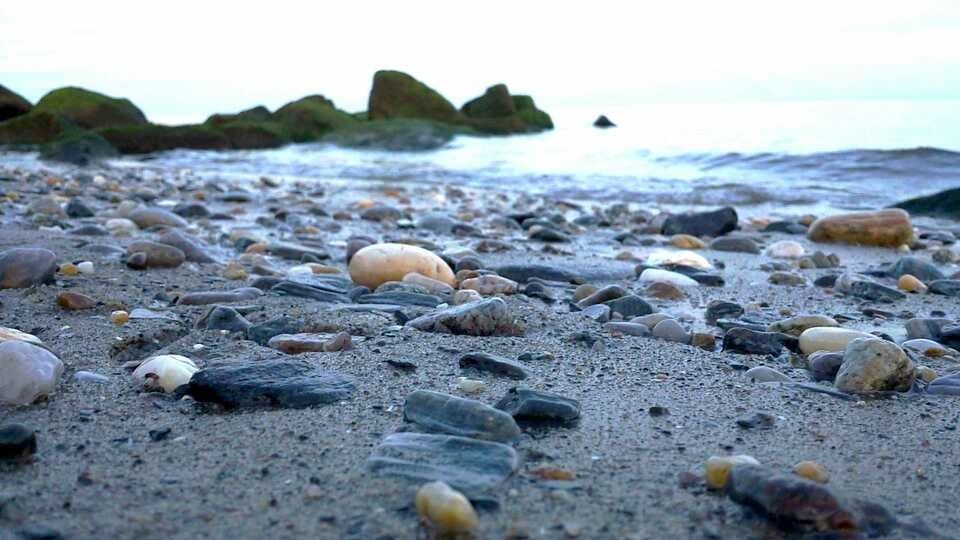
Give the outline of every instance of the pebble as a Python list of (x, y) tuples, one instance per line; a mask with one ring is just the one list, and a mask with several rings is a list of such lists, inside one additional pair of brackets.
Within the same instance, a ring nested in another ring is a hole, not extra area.
[(842, 214), (821, 218), (815, 221), (808, 230), (808, 238), (815, 242), (833, 242), (857, 245), (897, 248), (901, 245), (909, 243), (913, 236), (913, 231), (908, 214), (900, 209), (885, 209), (883, 210)]
[(453, 286), (455, 282), (453, 271), (439, 256), (423, 248), (402, 244), (383, 243), (366, 246), (356, 252), (351, 259), (349, 265), (349, 275), (355, 283), (374, 289), (387, 281), (401, 281), (408, 273), (417, 273)]
[(573, 295), (573, 302), (579, 302), (593, 294), (598, 290), (596, 286), (589, 284), (584, 284), (579, 286), (574, 290)]
[(471, 535), (477, 529), (479, 519), (470, 501), (461, 493), (453, 489), (443, 481), (434, 481), (423, 485), (417, 491), (415, 498), (415, 506), (420, 519), (427, 523), (429, 528), (436, 537), (442, 538), (460, 535)]
[(777, 332), (794, 336), (799, 336), (805, 331), (811, 328), (828, 327), (839, 327), (839, 323), (833, 318), (823, 315), (799, 315), (771, 323), (768, 327), (768, 331), (773, 332)]
[(937, 372), (931, 368), (926, 366), (916, 366), (915, 369), (916, 378), (928, 383), (932, 382), (938, 378)]
[(630, 293), (629, 291), (620, 285), (608, 285), (596, 290), (591, 294), (578, 302), (579, 306), (584, 308), (602, 303), (622, 297)]
[(792, 286), (807, 286), (809, 283), (805, 276), (793, 272), (783, 271), (776, 271), (771, 273), (768, 278), (768, 282), (775, 285)]
[(498, 375), (502, 375), (513, 379), (520, 380), (527, 378), (528, 374), (525, 367), (519, 363), (510, 359), (483, 352), (468, 352), (460, 355), (457, 361), (460, 369), (474, 369)]
[(604, 304), (599, 304), (595, 305), (592, 305), (582, 310), (580, 314), (599, 323), (605, 323), (610, 320), (611, 310), (609, 306)]
[(143, 361), (132, 373), (132, 378), (137, 385), (150, 389), (158, 388), (169, 394), (179, 387), (188, 383), (193, 375), (199, 370), (196, 365), (191, 359), (184, 356), (168, 354), (151, 357)]
[(429, 292), (442, 297), (446, 297), (454, 294), (454, 289), (448, 284), (442, 281), (425, 276), (416, 272), (412, 272), (407, 274), (402, 278), (402, 282), (414, 284), (422, 287)]
[(524, 331), (523, 327), (518, 324), (504, 301), (499, 298), (492, 298), (439, 310), (422, 316), (407, 322), (405, 326), (423, 331), (462, 335), (487, 336), (509, 336), (522, 335)]
[(693, 332), (691, 339), (691, 345), (698, 348), (708, 351), (714, 351), (716, 347), (716, 336), (709, 333)]
[(537, 278), (550, 281), (583, 284), (583, 278), (575, 273), (564, 269), (553, 266), (540, 264), (512, 264), (497, 267), (495, 270), (498, 275), (511, 279), (519, 283), (526, 283), (532, 278)]
[(915, 369), (913, 363), (900, 347), (893, 343), (873, 337), (853, 339), (846, 348), (843, 361), (834, 383), (838, 390), (849, 393), (868, 393), (882, 391), (906, 391), (910, 389), (915, 378)]
[(653, 307), (639, 296), (632, 294), (631, 294), (612, 300), (606, 302), (602, 305), (609, 307), (611, 313), (611, 317), (616, 314), (625, 319), (628, 319), (653, 313)]
[(685, 234), (677, 234), (670, 237), (669, 242), (671, 246), (682, 249), (703, 249), (706, 247), (706, 243), (699, 239), (693, 236)]
[(794, 465), (793, 472), (799, 476), (811, 480), (820, 484), (825, 484), (829, 482), (829, 474), (825, 467), (817, 462), (809, 461), (801, 461)]
[(712, 300), (707, 306), (705, 313), (706, 322), (711, 325), (715, 325), (719, 319), (734, 319), (738, 318), (744, 314), (744, 308), (740, 305), (736, 303), (722, 300)]
[(56, 298), (56, 303), (62, 308), (66, 310), (83, 310), (95, 308), (98, 303), (90, 297), (83, 294), (72, 292), (60, 292)]
[(654, 328), (659, 322), (665, 319), (674, 319), (676, 318), (665, 313), (652, 313), (632, 318), (629, 322), (643, 325), (650, 329)]
[(188, 394), (198, 401), (216, 402), (229, 409), (238, 408), (259, 408), (264, 407), (303, 408), (343, 401), (351, 396), (355, 388), (353, 382), (336, 372), (325, 371), (313, 363), (294, 359), (276, 360), (235, 361), (227, 364), (208, 367), (197, 372), (189, 379)]
[(460, 391), (465, 393), (472, 394), (480, 393), (486, 390), (487, 384), (481, 380), (470, 379), (466, 377), (457, 377), (457, 386)]
[(346, 332), (341, 332), (337, 334), (318, 334), (314, 333), (280, 334), (270, 338), (267, 344), (270, 347), (290, 355), (314, 352), (336, 352), (354, 349), (350, 334)]
[(36, 248), (12, 248), (0, 252), (0, 289), (19, 288), (26, 288), (35, 285), (53, 283), (57, 269), (56, 254), (48, 249)]
[(107, 220), (104, 224), (104, 226), (109, 233), (114, 236), (131, 236), (139, 231), (139, 227), (131, 220), (124, 218), (114, 218)]
[(427, 390), (417, 390), (406, 397), (404, 408), (404, 419), (432, 432), (500, 442), (509, 442), (520, 436), (521, 432), (513, 417), (507, 413), (478, 401)]
[(505, 411), (518, 420), (531, 422), (554, 422), (562, 424), (568, 424), (576, 422), (580, 417), (580, 411), (581, 407), (578, 401), (555, 394), (535, 390), (527, 388), (511, 388), (507, 393), (495, 406), (498, 409)]
[(890, 266), (887, 271), (892, 277), (901, 278), (906, 275), (909, 275), (920, 281), (928, 282), (947, 278), (946, 276), (933, 264), (917, 256), (906, 256), (901, 258)]
[(638, 337), (649, 337), (651, 333), (650, 328), (643, 324), (628, 322), (621, 322), (608, 322), (603, 325), (604, 330), (612, 334), (619, 334)]
[(711, 456), (705, 463), (705, 479), (707, 486), (711, 489), (718, 490), (726, 488), (729, 480), (730, 472), (734, 466), (741, 465), (760, 465), (760, 462), (750, 455), (731, 455), (729, 456)]
[(28, 405), (34, 403), (39, 398), (53, 393), (64, 368), (62, 361), (46, 349), (24, 341), (12, 340), (0, 342), (0, 403), (12, 405)]
[(454, 293), (451, 300), (451, 305), (460, 305), (478, 301), (483, 299), (482, 295), (477, 291), (467, 289), (469, 290), (459, 290)]
[(758, 244), (750, 238), (742, 237), (729, 236), (714, 239), (709, 245), (710, 249), (718, 251), (733, 252), (756, 254), (760, 253), (760, 248)]
[(752, 429), (762, 429), (760, 430), (772, 429), (776, 423), (776, 417), (768, 413), (756, 412), (755, 413), (739, 417), (735, 422), (738, 427), (749, 430)]
[(922, 294), (927, 292), (928, 288), (924, 283), (914, 276), (909, 274), (905, 274), (900, 276), (897, 283), (897, 287), (901, 290), (913, 293)]
[(4, 327), (0, 327), (0, 343), (10, 341), (17, 341), (24, 342), (39, 346), (44, 347), (43, 342), (37, 336), (12, 328)]
[(651, 282), (646, 288), (644, 292), (648, 296), (660, 299), (671, 300), (682, 299), (685, 295), (681, 289), (670, 283), (662, 282)]
[(123, 310), (116, 310), (111, 313), (110, 318), (112, 323), (119, 326), (127, 324), (130, 318), (129, 313)]
[(461, 289), (475, 290), (482, 295), (490, 295), (505, 294), (503, 295), (515, 294), (518, 290), (518, 283), (514, 281), (500, 276), (492, 275), (484, 275), (478, 277), (464, 280), (460, 284)]
[(903, 342), (901, 346), (905, 351), (909, 351), (919, 355), (931, 358), (937, 358), (949, 355), (948, 349), (935, 341), (928, 339), (918, 338), (920, 339), (910, 339)]
[(159, 243), (175, 247), (183, 252), (187, 261), (199, 263), (213, 263), (217, 260), (208, 253), (209, 249), (202, 241), (179, 230), (174, 229), (158, 237), (157, 240)]
[(691, 337), (683, 327), (675, 319), (664, 319), (655, 325), (652, 331), (652, 337), (678, 343), (689, 344)]
[(876, 336), (867, 333), (845, 328), (821, 327), (814, 327), (806, 330), (801, 333), (799, 337), (799, 348), (803, 353), (808, 355), (818, 351), (843, 352), (847, 347), (847, 345), (855, 339), (861, 338), (876, 339)]
[(247, 273), (244, 267), (239, 263), (235, 261), (230, 261), (224, 268), (222, 273), (223, 277), (229, 280), (241, 280), (246, 279)]
[(178, 298), (176, 302), (177, 305), (201, 305), (218, 304), (248, 301), (256, 299), (263, 295), (263, 291), (254, 287), (243, 287), (227, 291), (206, 291), (185, 293)]
[(694, 252), (685, 250), (681, 251), (669, 250), (655, 250), (649, 254), (645, 260), (645, 264), (651, 266), (665, 267), (674, 266), (681, 266), (690, 267), (702, 270), (713, 270), (713, 265), (706, 258), (701, 255)]
[(738, 224), (738, 215), (734, 208), (728, 206), (714, 211), (670, 215), (666, 217), (661, 228), (661, 233), (665, 235), (684, 234), (700, 237), (718, 237), (735, 230)]
[(81, 382), (89, 382), (101, 384), (105, 384), (111, 381), (109, 377), (101, 374), (88, 371), (81, 370), (74, 373), (74, 380)]
[(805, 248), (798, 242), (790, 240), (785, 240), (772, 243), (765, 251), (766, 255), (774, 258), (797, 259), (805, 255)]
[(954, 279), (945, 279), (931, 282), (929, 285), (929, 291), (934, 294), (952, 297), (956, 297), (960, 296), (960, 280)]
[(174, 268), (178, 267), (185, 262), (186, 256), (183, 251), (175, 247), (168, 245), (150, 241), (137, 241), (130, 244), (127, 249), (128, 256), (143, 252), (146, 256), (145, 264), (147, 268)]
[(86, 275), (91, 275), (95, 273), (95, 268), (93, 263), (89, 261), (84, 261), (77, 264), (77, 268), (80, 273)]
[(843, 362), (843, 352), (818, 351), (809, 355), (807, 362), (814, 381), (826, 381), (833, 382)]
[(696, 287), (699, 285), (697, 281), (685, 275), (672, 271), (654, 268), (649, 268), (642, 271), (639, 277), (639, 281), (643, 283), (664, 282), (679, 288), (690, 287)]
[(230, 332), (244, 332), (252, 325), (240, 312), (233, 308), (226, 306), (214, 305), (196, 322), (196, 327), (208, 330), (220, 330)]
[(0, 427), (0, 461), (15, 460), (21, 460), (29, 457), (35, 454), (37, 450), (37, 441), (35, 431), (23, 425), (19, 424), (9, 424)]
[(746, 378), (756, 383), (785, 382), (792, 382), (792, 379), (786, 375), (772, 368), (765, 366), (756, 366), (749, 369), (743, 374)]
[(777, 356), (783, 351), (785, 335), (774, 332), (760, 332), (745, 328), (732, 328), (723, 335), (723, 351), (741, 354), (753, 354)]
[(133, 221), (139, 228), (144, 229), (161, 226), (166, 227), (185, 227), (189, 224), (180, 216), (167, 210), (160, 208), (141, 208), (132, 212), (127, 216), (129, 220)]

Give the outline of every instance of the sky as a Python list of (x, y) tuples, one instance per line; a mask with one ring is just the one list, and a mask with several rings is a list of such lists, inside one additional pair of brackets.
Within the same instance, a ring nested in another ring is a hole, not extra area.
[(53, 88), (70, 84), (132, 99), (154, 121), (170, 123), (201, 121), (213, 112), (232, 112), (260, 104), (273, 108), (308, 94), (323, 94), (348, 111), (365, 110), (373, 73), (379, 69), (399, 69), (414, 75), (459, 105), (495, 83), (505, 82), (513, 93), (531, 93), (542, 108), (625, 106), (637, 103), (871, 100), (888, 99), (931, 100), (960, 98), (960, 0), (810, 0), (803, 2), (760, 0), (533, 2), (489, 0), (482, 2), (352, 0), (348, 2), (167, 0), (159, 3), (122, 0), (33, 0), (0, 2), (0, 83), (34, 101)]

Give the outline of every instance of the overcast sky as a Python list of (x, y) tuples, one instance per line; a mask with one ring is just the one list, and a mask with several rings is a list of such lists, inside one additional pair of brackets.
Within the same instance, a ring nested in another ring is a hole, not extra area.
[(250, 2), (217, 2), (173, 0), (146, 3), (126, 0), (32, 0), (28, 2), (0, 1), (0, 82), (34, 101), (53, 87), (77, 85), (132, 99), (155, 121), (200, 121), (212, 112), (230, 112), (262, 103), (272, 108), (307, 94), (322, 93), (347, 110), (364, 110), (373, 72), (382, 68), (406, 70), (459, 104), (496, 82), (506, 82), (514, 93), (531, 93), (545, 109), (574, 106), (621, 106), (636, 102), (881, 99), (944, 99), (960, 97), (960, 0), (808, 0), (804, 2), (765, 0), (610, 2), (599, 0), (569, 4), (488, 0), (468, 3), (446, 1)]

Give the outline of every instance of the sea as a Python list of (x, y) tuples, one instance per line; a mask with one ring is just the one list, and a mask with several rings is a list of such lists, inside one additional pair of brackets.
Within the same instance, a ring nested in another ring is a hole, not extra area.
[[(443, 148), (422, 152), (396, 152), (346, 149), (326, 144), (299, 144), (271, 150), (218, 152), (200, 151), (173, 151), (144, 158), (124, 158), (117, 165), (169, 167), (190, 170), (203, 175), (270, 177), (302, 180), (327, 179), (461, 185), (505, 191), (534, 193), (571, 201), (617, 201), (670, 210), (733, 205), (745, 215), (790, 215), (880, 208), (905, 199), (960, 186), (960, 100), (688, 104), (648, 104), (620, 107), (593, 105), (551, 110), (556, 129), (544, 133), (503, 137), (457, 137)], [(600, 113), (617, 123), (615, 128), (599, 129), (591, 125)]]

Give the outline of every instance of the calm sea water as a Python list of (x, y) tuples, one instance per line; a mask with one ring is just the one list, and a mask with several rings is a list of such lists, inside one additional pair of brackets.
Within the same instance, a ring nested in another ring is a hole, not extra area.
[[(269, 151), (221, 152), (170, 152), (152, 160), (154, 164), (189, 168), (205, 174), (242, 175), (445, 183), (552, 194), (561, 198), (628, 201), (669, 208), (732, 204), (749, 214), (810, 212), (881, 207), (902, 199), (960, 185), (960, 101), (894, 102), (865, 102), (696, 105), (650, 105), (626, 108), (588, 108), (551, 111), (558, 129), (544, 134), (498, 138), (459, 137), (443, 149), (415, 154), (349, 150), (321, 144), (296, 145)], [(607, 114), (619, 127), (603, 130), (590, 126), (598, 113)]]

